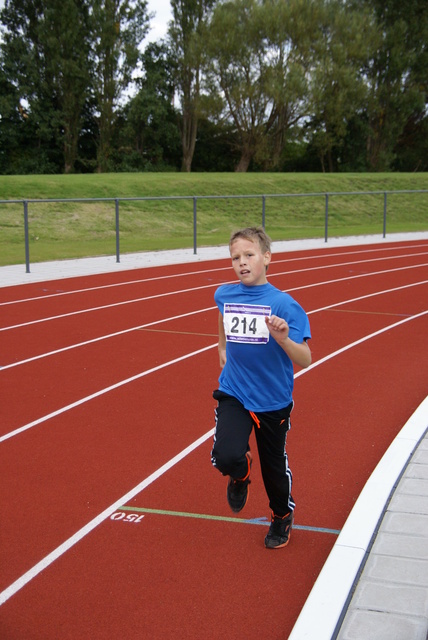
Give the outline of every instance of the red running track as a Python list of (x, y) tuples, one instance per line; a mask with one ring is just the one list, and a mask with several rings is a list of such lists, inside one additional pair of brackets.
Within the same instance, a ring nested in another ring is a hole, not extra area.
[(1, 468), (0, 593), (0, 637), (5, 640), (164, 638), (251, 640), (267, 633), (271, 639), (286, 639), (360, 491), (395, 436), (426, 395), (428, 372), (428, 241), (310, 250), (275, 255), (268, 276), (273, 285), (290, 292), (307, 310), (311, 322), (313, 363), (306, 371), (296, 371), (295, 406), (288, 447), (296, 506), (296, 524), (289, 547), (272, 552), (263, 546), (269, 513), (257, 461), (253, 466), (250, 501), (237, 519), (226, 506), (226, 480), (210, 466), (210, 455), (215, 403), (211, 396), (219, 373), (216, 345), (217, 313), (212, 297), (216, 286), (235, 277), (228, 260), (155, 268), (56, 281), (0, 289)]

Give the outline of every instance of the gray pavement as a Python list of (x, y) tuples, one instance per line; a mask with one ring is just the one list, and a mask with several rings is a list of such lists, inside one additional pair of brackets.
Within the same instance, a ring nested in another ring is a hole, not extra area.
[[(426, 640), (428, 636), (428, 430), (409, 461), (384, 513), (357, 584), (339, 632), (337, 636), (338, 640)], [(428, 405), (425, 422), (428, 426)]]
[[(361, 493), (301, 612), (288, 640), (428, 640), (428, 395), (388, 449)], [(228, 247), (199, 248), (197, 255), (190, 250), (127, 254), (117, 263), (114, 256), (33, 264), (27, 274), (24, 265), (0, 267), (0, 287), (170, 264), (193, 263), (229, 257)], [(428, 232), (391, 235), (384, 239), (380, 236), (360, 236), (352, 238), (331, 238), (326, 244), (322, 239), (273, 243), (273, 252), (323, 248), (327, 250), (344, 246), (400, 241), (428, 240)]]

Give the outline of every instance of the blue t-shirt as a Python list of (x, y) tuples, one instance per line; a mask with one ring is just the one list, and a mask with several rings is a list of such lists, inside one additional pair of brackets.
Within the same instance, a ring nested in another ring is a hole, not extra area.
[(239, 283), (222, 285), (215, 292), (214, 299), (222, 315), (226, 336), (226, 353), (227, 361), (219, 378), (219, 389), (224, 392), (237, 398), (249, 411), (264, 412), (282, 409), (291, 403), (294, 383), (293, 363), (284, 351), (270, 335), (267, 329), (264, 316), (275, 315), (286, 320), (289, 326), (289, 337), (298, 344), (311, 337), (309, 321), (304, 309), (288, 294), (281, 291), (269, 283), (256, 286), (249, 286)]

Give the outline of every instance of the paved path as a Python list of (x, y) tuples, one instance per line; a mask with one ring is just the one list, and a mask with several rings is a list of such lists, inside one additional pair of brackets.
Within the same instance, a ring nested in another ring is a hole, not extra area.
[[(352, 640), (357, 638), (363, 640), (426, 640), (428, 628), (428, 432), (424, 436), (409, 462), (384, 514), (361, 576), (338, 635), (338, 640)], [(422, 426), (428, 422), (428, 397), (421, 418)]]
[[(77, 260), (62, 260), (53, 262), (37, 263), (30, 263), (30, 272), (26, 274), (26, 268), (25, 264), (0, 267), (0, 287), (72, 277), (158, 266), (169, 264), (196, 263), (216, 259), (229, 258), (228, 246), (200, 247), (195, 255), (192, 249), (124, 254), (120, 258), (120, 263), (116, 262), (116, 256), (89, 257)], [(401, 241), (428, 240), (428, 232), (389, 234), (384, 240), (382, 235), (358, 236), (343, 238), (330, 238), (326, 244), (324, 239), (296, 240), (272, 243), (273, 254), (285, 251), (294, 251), (308, 249), (331, 249), (343, 246), (357, 246)]]

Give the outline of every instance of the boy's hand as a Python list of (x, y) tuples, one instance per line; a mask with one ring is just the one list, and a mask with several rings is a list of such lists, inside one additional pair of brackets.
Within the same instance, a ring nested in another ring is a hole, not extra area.
[(280, 343), (285, 340), (288, 336), (289, 332), (289, 325), (285, 320), (274, 315), (265, 318), (266, 324), (268, 328), (269, 332), (276, 341)]
[(276, 316), (265, 317), (266, 324), (271, 335), (294, 363), (303, 368), (308, 367), (311, 363), (311, 353), (307, 342), (297, 343), (290, 338), (289, 337), (289, 325), (285, 320)]

